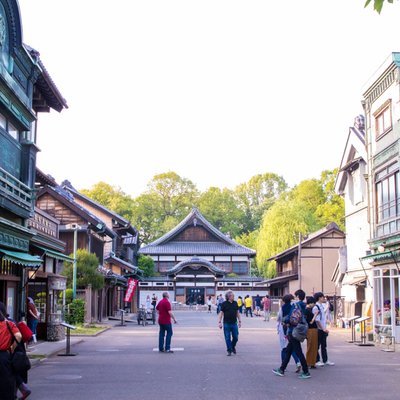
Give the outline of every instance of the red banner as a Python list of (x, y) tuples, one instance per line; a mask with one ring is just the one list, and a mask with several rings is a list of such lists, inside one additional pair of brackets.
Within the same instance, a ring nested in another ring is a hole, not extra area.
[(138, 284), (138, 280), (132, 279), (134, 278), (130, 278), (129, 277), (127, 286), (128, 285), (126, 293), (124, 300), (126, 302), (131, 302), (134, 294), (136, 290)]

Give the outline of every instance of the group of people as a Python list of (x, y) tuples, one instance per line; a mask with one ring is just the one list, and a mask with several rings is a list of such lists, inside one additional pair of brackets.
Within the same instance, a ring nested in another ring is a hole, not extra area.
[(16, 351), (21, 352), (26, 356), (26, 347), (29, 341), (33, 340), (36, 341), (36, 329), (39, 318), (39, 313), (34, 303), (33, 299), (29, 297), (27, 307), (28, 314), (27, 317), (28, 325), (23, 321), (16, 324), (8, 314), (4, 303), (0, 302), (0, 399), (3, 400), (25, 399), (32, 393), (27, 384), (28, 382), (28, 365), (21, 370), (20, 368), (17, 369), (13, 361)]
[[(288, 364), (292, 357), (296, 364), (296, 370), (299, 374), (299, 378), (306, 379), (311, 377), (309, 370), (314, 368), (335, 365), (328, 359), (327, 342), (329, 331), (326, 326), (330, 320), (330, 304), (322, 292), (318, 292), (311, 296), (307, 296), (303, 290), (300, 289), (295, 292), (295, 295), (289, 294), (282, 297), (283, 304), (278, 314), (277, 321), (277, 326), (281, 349), (281, 364), (279, 368), (273, 370), (274, 374), (283, 377)], [(303, 332), (306, 332), (307, 345), (306, 356), (304, 355), (301, 343), (304, 339), (294, 334), (294, 331), (299, 324), (305, 325)]]

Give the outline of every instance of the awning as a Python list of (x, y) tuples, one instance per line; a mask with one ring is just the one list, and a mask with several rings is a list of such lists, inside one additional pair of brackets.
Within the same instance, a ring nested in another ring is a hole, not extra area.
[(345, 283), (348, 285), (359, 285), (363, 283), (365, 283), (365, 282), (367, 278), (368, 277), (365, 276), (361, 277), (357, 277), (352, 279), (351, 281)]
[(260, 286), (262, 285), (267, 287), (271, 287), (272, 285), (279, 284), (283, 284), (288, 282), (291, 280), (297, 280), (298, 278), (298, 274), (291, 274), (293, 275), (288, 275), (280, 276), (270, 279), (267, 280), (262, 282), (255, 286)]
[(397, 250), (392, 251), (388, 250), (389, 251), (379, 252), (365, 256), (360, 259), (363, 261), (374, 261), (372, 262), (381, 261), (393, 261), (393, 259), (399, 258), (400, 254), (399, 250), (395, 249)]
[(43, 261), (40, 257), (36, 256), (33, 256), (27, 253), (17, 252), (1, 249), (0, 250), (0, 255), (3, 260), (14, 262), (14, 263), (29, 267), (36, 267), (42, 265)]
[(74, 259), (62, 253), (39, 246), (35, 245), (35, 247), (39, 249), (44, 251), (46, 255), (47, 255), (56, 259), (59, 260), (70, 262), (74, 262)]

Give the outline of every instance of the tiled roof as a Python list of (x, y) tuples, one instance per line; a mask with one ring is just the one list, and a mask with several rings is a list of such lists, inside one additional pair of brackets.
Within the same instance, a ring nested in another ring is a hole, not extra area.
[[(328, 233), (328, 232), (335, 231), (343, 235), (344, 238), (345, 234), (341, 231), (336, 223), (332, 222), (325, 227), (307, 236), (301, 243), (304, 245)], [(276, 260), (284, 256), (286, 256), (292, 253), (297, 251), (299, 246), (300, 245), (296, 244), (280, 253), (275, 255), (267, 260), (268, 261)]]
[(168, 274), (174, 274), (179, 273), (184, 267), (196, 264), (197, 265), (201, 265), (206, 267), (212, 272), (216, 274), (223, 275), (227, 273), (209, 261), (201, 258), (196, 257), (192, 257), (180, 262), (166, 272)]
[[(196, 255), (224, 254), (231, 255), (256, 255), (255, 251), (237, 243), (212, 225), (200, 212), (197, 208), (193, 208), (186, 218), (170, 231), (155, 241), (140, 249), (140, 253), (147, 254), (173, 254)], [(199, 221), (203, 227), (212, 233), (219, 241), (213, 242), (176, 242), (172, 239), (183, 231), (187, 226), (192, 225), (195, 220)]]
[(243, 246), (238, 245), (236, 246), (226, 244), (218, 242), (171, 242), (160, 245), (151, 245), (145, 246), (139, 250), (139, 253), (147, 255), (189, 255), (187, 256), (194, 255), (200, 256), (205, 255), (255, 255), (254, 251)]

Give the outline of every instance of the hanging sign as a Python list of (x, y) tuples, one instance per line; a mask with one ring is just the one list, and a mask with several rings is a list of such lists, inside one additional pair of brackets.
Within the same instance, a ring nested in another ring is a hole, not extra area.
[(131, 302), (134, 294), (136, 290), (138, 284), (138, 280), (132, 279), (134, 278), (129, 278), (128, 281), (128, 285), (126, 293), (124, 300), (126, 302)]

